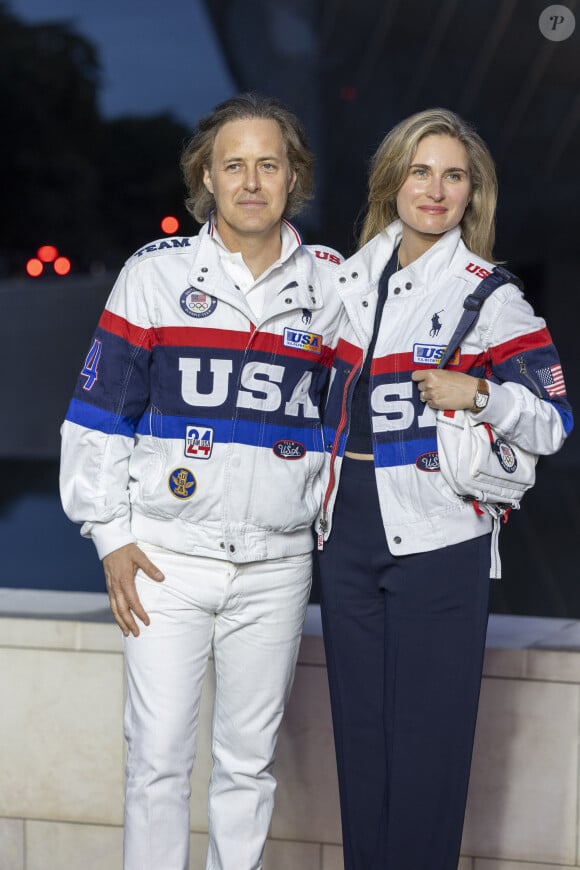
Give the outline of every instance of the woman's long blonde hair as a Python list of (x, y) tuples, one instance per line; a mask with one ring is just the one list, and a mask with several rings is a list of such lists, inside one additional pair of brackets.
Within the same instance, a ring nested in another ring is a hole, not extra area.
[(471, 186), (470, 200), (460, 225), (463, 241), (469, 249), (486, 260), (492, 261), (495, 232), (495, 216), (497, 197), (497, 178), (493, 159), (485, 143), (472, 127), (455, 113), (442, 107), (419, 112), (402, 121), (389, 132), (378, 147), (371, 161), (368, 189), (368, 208), (359, 239), (359, 248), (383, 230), (386, 226), (398, 217), (396, 200), (399, 191), (406, 178), (420, 141), (428, 135), (446, 135), (458, 140), (465, 147), (468, 157)]

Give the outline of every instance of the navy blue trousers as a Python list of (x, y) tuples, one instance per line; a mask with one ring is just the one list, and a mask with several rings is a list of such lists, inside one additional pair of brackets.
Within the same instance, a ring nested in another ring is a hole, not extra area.
[(330, 690), (340, 792), (345, 870), (456, 870), (459, 857), (479, 695), (489, 602), (490, 539), (488, 535), (432, 552), (394, 558), (389, 552), (379, 509), (373, 462), (344, 460), (331, 537), (317, 557), (323, 629)]

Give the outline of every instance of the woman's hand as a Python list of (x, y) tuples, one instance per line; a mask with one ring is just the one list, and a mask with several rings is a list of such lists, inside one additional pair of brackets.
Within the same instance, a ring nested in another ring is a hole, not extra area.
[(472, 410), (474, 406), (474, 398), (477, 388), (478, 378), (459, 372), (455, 372), (444, 369), (424, 369), (412, 372), (412, 380), (418, 384), (421, 400), (436, 410)]

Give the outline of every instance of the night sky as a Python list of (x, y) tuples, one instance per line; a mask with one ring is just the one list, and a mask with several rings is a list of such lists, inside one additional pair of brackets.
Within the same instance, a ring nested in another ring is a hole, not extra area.
[(16, 17), (25, 22), (67, 21), (81, 35), (87, 38), (98, 48), (101, 64), (100, 108), (105, 117), (112, 118), (122, 115), (148, 115), (168, 112), (192, 128), (198, 117), (235, 92), (235, 87), (229, 76), (201, 0), (173, 0), (165, 6), (156, 0), (101, 0), (89, 4), (75, 0), (9, 0), (8, 7)]
[[(175, 0), (164, 6), (156, 0), (100, 0), (91, 3), (74, 0), (8, 0), (7, 7), (23, 23), (66, 22), (97, 47), (101, 64), (100, 111), (106, 119), (129, 115), (144, 116), (168, 113), (192, 129), (200, 116), (211, 110), (214, 105), (235, 93), (236, 89), (228, 74), (201, 0)], [(12, 498), (0, 503), (0, 547), (4, 555), (0, 581), (0, 587), (65, 589), (103, 592), (105, 588), (102, 570), (92, 543), (80, 538), (79, 527), (69, 522), (62, 511), (58, 495), (58, 464), (47, 462), (30, 466), (23, 461), (3, 463), (3, 493), (14, 493)], [(21, 485), (30, 475), (34, 478), (33, 486)]]

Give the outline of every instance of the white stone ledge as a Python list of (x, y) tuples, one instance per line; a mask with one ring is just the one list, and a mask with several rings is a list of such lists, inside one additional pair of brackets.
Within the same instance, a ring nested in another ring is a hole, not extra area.
[[(0, 870), (46, 870), (46, 854), (50, 854), (55, 870), (78, 870), (78, 854), (86, 855), (85, 870), (107, 870), (120, 865), (124, 752), (122, 729), (124, 682), (121, 633), (111, 617), (106, 594), (37, 591), (0, 588), (0, 680), (4, 693), (0, 730)], [(580, 623), (570, 620), (494, 615), (490, 617), (481, 699), (460, 870), (538, 870), (579, 866)], [(319, 606), (308, 607), (295, 683), (282, 726), (276, 765), (278, 790), (264, 870), (342, 870), (338, 797)], [(210, 740), (214, 677), (210, 666), (202, 698), (198, 756), (192, 779), (192, 870), (202, 865), (207, 836), (207, 783), (211, 768)]]
[[(120, 632), (112, 618), (106, 593), (0, 588), (0, 647), (8, 646), (120, 652), (122, 648)], [(485, 675), (492, 676), (547, 678), (534, 651), (549, 651), (555, 654), (545, 660), (550, 662), (550, 679), (557, 679), (554, 669), (557, 664), (561, 667), (562, 679), (575, 681), (579, 675), (573, 657), (559, 656), (561, 652), (580, 653), (580, 621), (552, 618), (491, 614), (487, 633)], [(320, 654), (321, 623), (319, 606), (311, 603), (308, 607), (303, 632), (303, 654), (315, 665), (324, 664), (324, 653)]]

